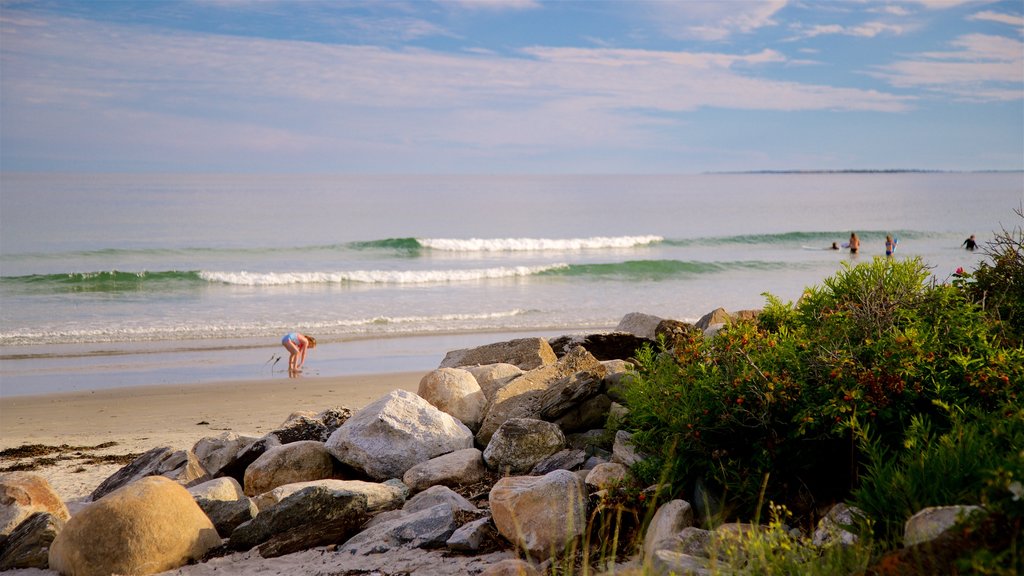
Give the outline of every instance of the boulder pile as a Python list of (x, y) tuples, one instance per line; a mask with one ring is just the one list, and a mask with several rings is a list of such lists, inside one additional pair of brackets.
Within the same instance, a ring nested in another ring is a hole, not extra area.
[[(392, 571), (428, 573), (433, 556), (408, 551), (447, 550), (446, 558), (490, 555), (488, 565), (463, 563), (459, 571), (484, 574), (540, 574), (579, 546), (602, 495), (633, 483), (630, 467), (644, 458), (631, 447), (629, 434), (605, 427), (627, 411), (621, 392), (629, 377), (630, 361), (639, 347), (698, 329), (710, 334), (734, 317), (718, 309), (695, 326), (640, 314), (627, 315), (615, 333), (554, 339), (526, 338), (449, 352), (436, 370), (423, 375), (417, 394), (397, 389), (356, 412), (343, 407), (293, 415), (278, 429), (260, 438), (227, 433), (201, 439), (189, 451), (157, 446), (107, 479), (91, 495), (93, 501), (72, 517), (41, 476), (29, 473), (0, 474), (0, 570), (21, 567), (50, 568), (66, 575), (151, 574), (238, 551), (255, 551), (266, 559), (323, 546), (324, 553), (361, 557), (375, 555)], [(632, 560), (654, 574), (704, 573), (711, 533), (695, 526), (692, 506), (675, 499), (658, 507)], [(387, 564), (388, 554), (404, 555), (400, 571)]]

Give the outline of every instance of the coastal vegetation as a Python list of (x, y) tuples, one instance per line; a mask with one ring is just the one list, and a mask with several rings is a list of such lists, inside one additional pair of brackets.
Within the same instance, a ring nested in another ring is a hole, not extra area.
[[(1003, 229), (986, 248), (987, 260), (972, 271), (937, 280), (921, 260), (878, 259), (843, 269), (790, 304), (766, 294), (767, 304), (757, 319), (730, 323), (709, 339), (696, 330), (639, 352), (633, 382), (627, 393), (634, 443), (650, 457), (635, 470), (649, 483), (662, 482), (673, 496), (692, 501), (704, 525), (765, 517), (766, 523), (747, 541), (741, 561), (725, 547), (717, 564), (732, 573), (792, 573), (793, 562), (803, 566), (799, 573), (860, 573), (873, 561), (873, 573), (885, 573), (886, 557), (900, 547), (905, 520), (925, 506), (983, 505), (988, 515), (963, 533), (962, 549), (949, 545), (964, 573), (1014, 574), (1024, 569), (1024, 487), (1024, 231)], [(824, 512), (837, 502), (848, 502), (863, 512), (859, 544), (840, 558), (808, 549), (809, 544), (787, 536), (782, 523), (811, 531)]]

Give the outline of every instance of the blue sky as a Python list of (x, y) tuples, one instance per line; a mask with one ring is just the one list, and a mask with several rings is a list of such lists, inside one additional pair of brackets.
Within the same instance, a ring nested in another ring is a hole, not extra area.
[(300, 0), (40, 1), (0, 0), (0, 171), (379, 173), (680, 173), (777, 169), (1024, 169), (1024, 0), (794, 0), (644, 1), (445, 0), (308, 2)]

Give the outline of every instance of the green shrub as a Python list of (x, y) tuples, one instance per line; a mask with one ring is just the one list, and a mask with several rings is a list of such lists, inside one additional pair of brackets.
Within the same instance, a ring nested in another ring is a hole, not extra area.
[[(1000, 321), (1004, 336), (1011, 342), (1020, 345), (1024, 340), (1024, 226), (1019, 225), (1009, 229), (1003, 228), (983, 249), (988, 260), (982, 262), (972, 274), (960, 273), (959, 279), (975, 300)], [(1024, 219), (1024, 208), (1018, 208), (1015, 212), (1019, 218)]]
[(1019, 402), (1024, 390), (1024, 349), (1006, 346), (973, 298), (956, 286), (934, 284), (920, 260), (875, 259), (871, 262), (845, 268), (818, 287), (809, 288), (797, 304), (785, 304), (770, 295), (758, 321), (731, 323), (713, 338), (686, 337), (665, 348), (640, 354), (627, 398), (636, 444), (654, 458), (636, 472), (652, 483), (663, 477), (675, 493), (690, 498), (699, 480), (722, 500), (721, 516), (756, 517), (764, 477), (771, 478), (764, 488), (764, 499), (784, 503), (809, 524), (817, 507), (847, 497), (872, 454), (863, 452), (854, 431), (871, 430), (872, 445), (880, 454), (901, 451), (908, 432), (927, 424), (934, 435), (947, 433), (953, 426), (946, 405), (968, 413), (993, 413)]

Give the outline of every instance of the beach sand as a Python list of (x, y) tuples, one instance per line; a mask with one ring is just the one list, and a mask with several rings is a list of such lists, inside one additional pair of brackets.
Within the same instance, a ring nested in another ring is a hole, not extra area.
[[(25, 458), (0, 457), (0, 468), (28, 463), (39, 458), (57, 458), (53, 464), (40, 466), (33, 471), (43, 475), (71, 508), (126, 462), (96, 463), (96, 458), (139, 454), (156, 447), (169, 446), (176, 449), (190, 449), (200, 438), (219, 435), (225, 431), (261, 436), (278, 427), (295, 411), (318, 411), (337, 406), (358, 409), (397, 388), (415, 392), (424, 372), (399, 373), (224, 382), (203, 384), (146, 386), (44, 395), (0, 398), (0, 451), (27, 445), (70, 446), (61, 452)], [(116, 444), (100, 449), (87, 449), (108, 443)]]

